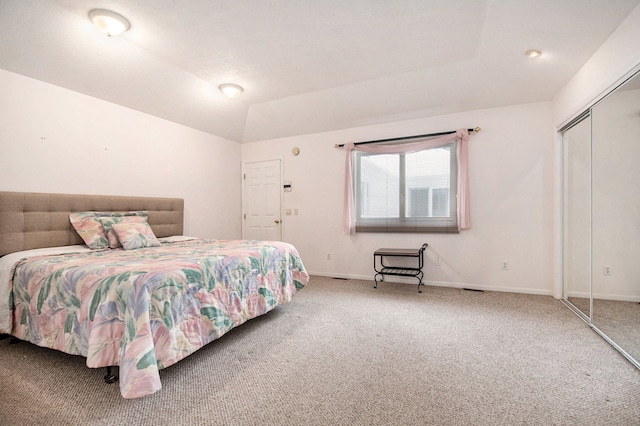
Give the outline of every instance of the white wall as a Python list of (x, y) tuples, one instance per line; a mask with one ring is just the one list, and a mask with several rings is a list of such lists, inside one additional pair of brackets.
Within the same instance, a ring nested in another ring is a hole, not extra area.
[(0, 69), (0, 190), (11, 191), (50, 192), (89, 194), (177, 197), (185, 199), (185, 234), (213, 238), (239, 238), (241, 234), (241, 170), (240, 147), (237, 143), (85, 95)]
[(632, 12), (580, 70), (558, 93), (553, 99), (554, 123), (558, 127), (564, 124), (584, 110), (600, 96), (611, 89), (618, 81), (638, 67), (640, 63), (640, 6), (637, 6)]
[[(319, 275), (373, 279), (373, 252), (380, 247), (417, 247), (427, 241), (426, 282), (437, 285), (546, 294), (551, 294), (553, 289), (553, 186), (554, 146), (551, 103), (533, 103), (378, 125), (243, 144), (241, 148), (243, 162), (283, 158), (284, 180), (292, 182), (293, 191), (284, 195), (284, 208), (299, 209), (299, 216), (283, 216), (283, 238), (297, 247), (309, 272)], [(481, 126), (483, 131), (470, 137), (470, 184), (472, 229), (458, 234), (377, 234), (365, 233), (349, 236), (343, 233), (344, 152), (333, 147), (337, 143), (417, 134)], [(298, 156), (292, 156), (291, 149), (296, 146), (302, 150)], [(501, 261), (509, 262), (509, 271), (501, 270)], [(442, 266), (434, 266), (435, 255), (441, 258)], [(327, 253), (331, 253), (332, 260), (326, 260)]]

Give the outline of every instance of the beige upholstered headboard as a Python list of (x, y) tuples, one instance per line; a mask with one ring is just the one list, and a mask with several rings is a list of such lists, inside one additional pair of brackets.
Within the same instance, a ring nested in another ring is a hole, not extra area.
[(126, 211), (149, 210), (148, 221), (157, 237), (163, 237), (183, 234), (184, 200), (179, 198), (166, 198), (62, 194), (15, 192), (0, 192), (0, 256), (13, 252), (29, 249), (80, 244), (85, 244), (70, 223), (69, 214), (73, 212), (92, 211)]

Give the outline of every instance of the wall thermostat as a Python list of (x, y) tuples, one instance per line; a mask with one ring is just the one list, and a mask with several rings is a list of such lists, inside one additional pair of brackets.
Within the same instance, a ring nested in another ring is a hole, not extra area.
[(287, 181), (285, 181), (283, 185), (284, 191), (286, 192), (290, 192), (292, 191), (292, 187), (291, 182)]

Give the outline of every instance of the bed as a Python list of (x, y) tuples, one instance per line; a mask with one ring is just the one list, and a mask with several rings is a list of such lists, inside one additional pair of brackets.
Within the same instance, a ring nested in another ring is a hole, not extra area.
[[(298, 253), (292, 245), (278, 241), (208, 240), (183, 236), (184, 201), (176, 198), (103, 196), (12, 192), (0, 192), (0, 332), (45, 347), (84, 357), (89, 368), (119, 366), (120, 393), (126, 398), (139, 398), (161, 390), (159, 370), (177, 362), (241, 324), (290, 301), (297, 291), (305, 286), (309, 278)], [(69, 220), (79, 217), (98, 216), (102, 226), (104, 245), (95, 246)], [(122, 247), (115, 247), (111, 238), (115, 234)]]

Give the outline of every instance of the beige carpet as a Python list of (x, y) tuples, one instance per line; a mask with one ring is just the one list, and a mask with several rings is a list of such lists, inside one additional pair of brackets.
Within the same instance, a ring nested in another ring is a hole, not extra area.
[(564, 305), (551, 297), (427, 287), (419, 295), (415, 285), (383, 283), (375, 290), (372, 282), (315, 277), (289, 304), (249, 322), (172, 367), (161, 371), (163, 389), (154, 395), (136, 400), (122, 400), (117, 386), (103, 383), (104, 369), (86, 369), (83, 359), (26, 344), (10, 345), (7, 340), (0, 341), (0, 425), (56, 425), (60, 424), (105, 425), (414, 425), (551, 425), (640, 425), (640, 373)]

